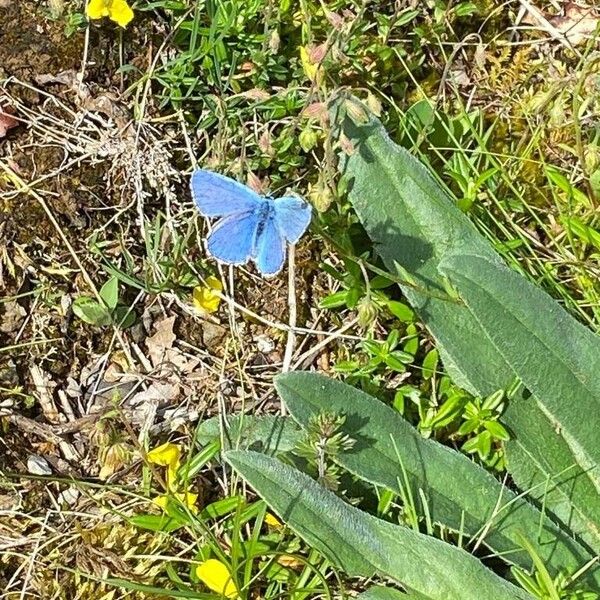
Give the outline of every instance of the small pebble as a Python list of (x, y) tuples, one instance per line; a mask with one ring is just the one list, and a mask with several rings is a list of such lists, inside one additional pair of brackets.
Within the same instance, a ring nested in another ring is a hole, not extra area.
[(47, 461), (42, 457), (34, 455), (29, 455), (27, 462), (27, 466), (29, 473), (36, 475), (51, 475), (52, 471)]
[(70, 506), (74, 505), (78, 498), (80, 494), (78, 490), (71, 486), (66, 489), (59, 494), (58, 499), (59, 503), (66, 504)]

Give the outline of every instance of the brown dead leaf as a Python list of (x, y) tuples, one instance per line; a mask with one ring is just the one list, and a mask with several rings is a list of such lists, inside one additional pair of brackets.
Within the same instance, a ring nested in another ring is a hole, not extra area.
[(546, 31), (556, 39), (574, 46), (580, 45), (588, 41), (596, 31), (600, 16), (591, 6), (583, 6), (574, 2), (565, 2), (562, 14), (558, 15), (549, 14), (535, 7), (531, 2), (524, 3), (528, 11), (522, 22)]
[(27, 311), (15, 300), (5, 302), (4, 307), (4, 312), (0, 321), (0, 332), (5, 333), (12, 333), (17, 331), (20, 327), (23, 321), (27, 315)]
[(13, 128), (17, 127), (19, 125), (19, 121), (12, 116), (12, 111), (11, 107), (0, 107), (0, 138), (5, 137), (8, 131)]
[(344, 24), (344, 20), (342, 16), (337, 13), (333, 12), (327, 11), (325, 16), (334, 29), (341, 30)]
[(130, 398), (127, 402), (128, 406), (136, 407), (151, 402), (155, 402), (157, 406), (170, 405), (179, 395), (180, 385), (166, 382), (153, 382), (148, 388), (137, 393)]
[(328, 47), (327, 43), (323, 43), (316, 46), (309, 47), (309, 59), (312, 64), (317, 64), (321, 63), (324, 59), (326, 55)]
[(146, 339), (146, 345), (153, 366), (156, 367), (165, 362), (167, 350), (171, 349), (176, 339), (173, 329), (176, 317), (165, 318), (155, 323), (155, 334)]
[(38, 85), (43, 86), (50, 84), (56, 84), (65, 85), (74, 89), (76, 83), (78, 83), (77, 77), (78, 73), (73, 69), (68, 69), (55, 74), (39, 74), (35, 75), (34, 80)]
[(305, 107), (302, 112), (302, 116), (308, 118), (315, 118), (322, 119), (326, 117), (327, 113), (327, 105), (322, 102), (315, 102)]
[(175, 374), (181, 375), (191, 373), (199, 364), (199, 359), (185, 355), (176, 348), (173, 347), (176, 337), (173, 329), (176, 317), (169, 317), (155, 323), (155, 331), (154, 335), (146, 339), (146, 345), (152, 366), (156, 369), (155, 376), (162, 376), (169, 377)]
[(550, 18), (549, 21), (556, 30), (563, 34), (570, 43), (575, 46), (582, 44), (591, 38), (596, 31), (600, 19), (593, 9), (588, 7), (583, 7), (573, 2), (568, 2), (565, 6), (563, 15), (560, 15)]
[(248, 172), (246, 180), (247, 185), (259, 194), (264, 195), (267, 189), (267, 183), (259, 178), (254, 174), (252, 172)]
[(252, 100), (261, 101), (265, 101), (270, 99), (271, 95), (267, 91), (257, 88), (253, 88), (241, 93), (240, 95), (244, 97)]
[(342, 150), (348, 157), (354, 154), (355, 150), (354, 146), (352, 142), (346, 135), (342, 133), (339, 140), (339, 143)]
[(226, 328), (216, 323), (213, 323), (209, 321), (204, 321), (202, 329), (202, 337), (203, 343), (210, 352), (217, 352), (218, 350), (223, 348), (223, 343), (228, 333)]
[(36, 392), (38, 402), (47, 421), (51, 423), (59, 423), (61, 420), (55, 403), (52, 394), (57, 384), (51, 380), (50, 375), (45, 372), (36, 364), (30, 365), (30, 373)]

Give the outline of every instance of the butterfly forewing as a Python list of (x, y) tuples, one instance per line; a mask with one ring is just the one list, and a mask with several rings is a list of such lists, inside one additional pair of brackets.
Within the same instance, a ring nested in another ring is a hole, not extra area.
[(311, 207), (309, 203), (300, 198), (294, 197), (282, 197), (274, 200), (274, 207), (277, 224), (282, 234), (289, 243), (295, 244), (305, 232), (311, 220)]
[(192, 173), (191, 184), (192, 197), (201, 214), (207, 217), (225, 217), (241, 213), (247, 213), (258, 209), (264, 200), (248, 187), (220, 174), (200, 169)]

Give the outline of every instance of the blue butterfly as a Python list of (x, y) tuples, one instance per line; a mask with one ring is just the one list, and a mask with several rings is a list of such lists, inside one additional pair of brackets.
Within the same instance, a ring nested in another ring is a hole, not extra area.
[(245, 263), (251, 258), (262, 275), (274, 275), (280, 271), (285, 261), (286, 243), (296, 244), (307, 228), (311, 219), (311, 205), (298, 197), (282, 197), (276, 199), (260, 196), (248, 187), (220, 174), (200, 169), (192, 173), (191, 184), (192, 195), (198, 209), (203, 216), (211, 218), (216, 217), (220, 219), (216, 224), (207, 240), (207, 247), (210, 254), (223, 263), (237, 265)]

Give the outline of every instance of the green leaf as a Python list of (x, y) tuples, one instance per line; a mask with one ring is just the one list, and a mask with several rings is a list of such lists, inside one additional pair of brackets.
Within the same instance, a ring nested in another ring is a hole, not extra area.
[(437, 539), (426, 536), (411, 529), (383, 521), (345, 503), (331, 492), (323, 488), (303, 473), (273, 458), (250, 451), (231, 451), (226, 454), (226, 459), (266, 501), (271, 507), (295, 532), (351, 576), (370, 577), (377, 573), (384, 575), (432, 600), (479, 600), (484, 597), (499, 600), (531, 599), (530, 595), (515, 587), (486, 568), (474, 557), (462, 550)]
[(222, 598), (222, 595), (203, 593), (194, 590), (178, 589), (180, 590), (167, 589), (126, 580), (121, 578), (103, 577), (96, 577), (86, 573), (82, 573), (82, 576), (100, 583), (123, 589), (141, 592), (151, 597), (174, 598), (185, 598), (195, 600), (218, 600)]
[(362, 289), (356, 287), (352, 287), (346, 291), (346, 303), (348, 308), (354, 308), (357, 304), (361, 297), (363, 293)]
[(410, 484), (413, 498), (421, 498), (420, 489), (427, 500), (427, 507), (420, 506), (421, 511), (428, 510), (432, 520), (454, 530), (473, 536), (490, 525), (483, 542), (497, 552), (507, 553), (505, 559), (527, 568), (532, 566), (531, 557), (520, 548), (521, 534), (529, 540), (555, 573), (564, 568), (576, 569), (592, 556), (529, 503), (506, 488), (491, 474), (464, 456), (432, 440), (423, 439), (415, 429), (394, 410), (375, 398), (343, 383), (315, 373), (295, 372), (277, 376), (274, 385), (294, 418), (304, 428), (308, 428), (311, 418), (326, 411), (346, 415), (341, 430), (356, 442), (352, 449), (336, 456), (338, 463), (358, 477), (402, 495), (403, 473)]
[(488, 421), (484, 423), (484, 427), (493, 435), (495, 439), (505, 441), (507, 441), (511, 438), (506, 430), (499, 422), (495, 421)]
[[(262, 451), (266, 453), (289, 452), (294, 448), (301, 438), (301, 431), (291, 419), (274, 415), (236, 415), (228, 418), (228, 428), (224, 433), (225, 449), (236, 448), (245, 448)], [(221, 429), (220, 418), (216, 416), (203, 421), (197, 430), (196, 441), (204, 445), (221, 438)]]
[(397, 301), (390, 300), (387, 304), (389, 311), (398, 319), (403, 322), (413, 322), (415, 319), (415, 315), (413, 310), (405, 304)]
[(112, 319), (114, 323), (123, 329), (130, 327), (135, 323), (137, 316), (134, 310), (127, 306), (123, 305), (118, 305), (113, 312)]
[(357, 598), (357, 600), (408, 600), (411, 598), (417, 598), (417, 596), (405, 594), (395, 589), (382, 586), (373, 586), (366, 591), (360, 594)]
[(576, 217), (569, 217), (565, 216), (560, 219), (563, 224), (570, 230), (572, 234), (579, 238), (584, 243), (593, 245), (596, 249), (600, 250), (600, 232), (586, 224), (580, 219)]
[(346, 305), (347, 297), (348, 293), (346, 289), (329, 295), (323, 298), (319, 303), (319, 308), (324, 309), (330, 309), (340, 307)]
[(412, 9), (407, 9), (399, 13), (397, 20), (395, 22), (395, 26), (398, 27), (405, 25), (409, 23), (417, 17), (420, 13), (420, 11), (415, 9), (411, 10)]
[(462, 410), (466, 401), (466, 399), (464, 395), (456, 393), (451, 395), (438, 409), (432, 422), (437, 428), (445, 426), (454, 420)]
[(569, 200), (573, 200), (578, 204), (585, 205), (589, 205), (589, 200), (587, 196), (577, 188), (573, 186), (569, 180), (558, 170), (555, 167), (549, 166), (546, 169), (546, 174), (549, 180), (562, 191), (566, 194)]
[(118, 280), (116, 276), (112, 276), (100, 289), (99, 294), (108, 309), (112, 311), (116, 308), (118, 301)]
[[(537, 402), (553, 424), (553, 432), (550, 437), (561, 438), (563, 448), (568, 448), (571, 462), (570, 477), (587, 479), (593, 485), (588, 487), (590, 494), (571, 496), (572, 514), (559, 514), (570, 525), (582, 520), (575, 528), (595, 549), (600, 548), (600, 483), (600, 446), (597, 441), (600, 428), (600, 338), (573, 318), (544, 292), (513, 271), (475, 256), (456, 256), (446, 260), (442, 266), (488, 337), (503, 355), (523, 384), (532, 392)], [(594, 485), (597, 492), (591, 494)]]
[[(357, 214), (389, 271), (404, 280), (403, 273), (407, 272), (418, 286), (400, 285), (405, 297), (419, 313), (436, 339), (443, 363), (455, 382), (476, 395), (486, 395), (507, 386), (513, 376), (503, 358), (482, 333), (479, 325), (466, 308), (456, 303), (438, 298), (446, 294), (444, 282), (437, 267), (444, 254), (475, 253), (499, 261), (491, 247), (462, 212), (455, 206), (447, 193), (420, 162), (403, 149), (392, 142), (378, 120), (373, 117), (366, 125), (356, 126), (351, 118), (343, 118), (339, 103), (331, 118), (358, 150), (350, 155), (340, 153), (340, 168), (344, 177), (349, 180), (349, 198)], [(372, 189), (377, 189), (377, 195), (373, 196)]]
[(165, 515), (157, 515), (144, 514), (131, 517), (127, 520), (133, 525), (148, 530), (158, 532), (169, 532), (174, 531), (187, 523), (187, 520), (181, 520)]
[(372, 340), (365, 340), (361, 343), (364, 350), (373, 356), (381, 356), (383, 349), (383, 344), (380, 342)]
[(75, 299), (72, 306), (73, 313), (80, 319), (86, 323), (98, 326), (103, 326), (111, 324), (111, 316), (108, 310), (93, 298), (85, 296), (80, 296)]
[(398, 351), (394, 351), (385, 357), (384, 361), (389, 368), (398, 372), (402, 373), (406, 371), (406, 365), (413, 361), (413, 355), (404, 352)]
[(234, 495), (219, 500), (205, 506), (200, 513), (200, 518), (205, 519), (216, 519), (232, 513), (245, 504), (245, 498), (240, 495)]
[[(447, 289), (446, 279), (438, 272), (438, 265), (445, 256), (464, 254), (478, 255), (493, 263), (501, 264), (498, 256), (469, 220), (455, 205), (449, 194), (418, 160), (392, 142), (379, 121), (374, 118), (361, 127), (344, 117), (343, 103), (338, 101), (332, 112), (332, 122), (350, 139), (357, 150), (350, 155), (340, 154), (340, 168), (349, 188), (349, 197), (362, 223), (389, 271), (404, 280), (409, 275), (421, 289), (406, 285), (400, 285), (406, 297), (417, 311), (434, 337), (446, 370), (457, 384), (475, 395), (484, 397), (500, 389), (507, 389), (515, 379), (513, 370), (485, 333), (480, 324), (465, 306), (440, 299), (439, 294)], [(544, 507), (557, 515), (567, 527), (571, 527), (588, 541), (598, 536), (598, 494), (593, 485), (574, 462), (568, 447), (561, 436), (550, 435), (553, 429), (552, 423), (535, 400), (514, 397), (503, 417), (513, 436), (506, 449), (510, 472), (520, 487), (542, 497)], [(560, 177), (554, 181), (559, 186), (566, 183)]]
[(422, 367), (422, 374), (424, 379), (429, 379), (436, 373), (438, 364), (438, 359), (439, 355), (437, 349), (433, 349), (429, 351), (423, 360)]

